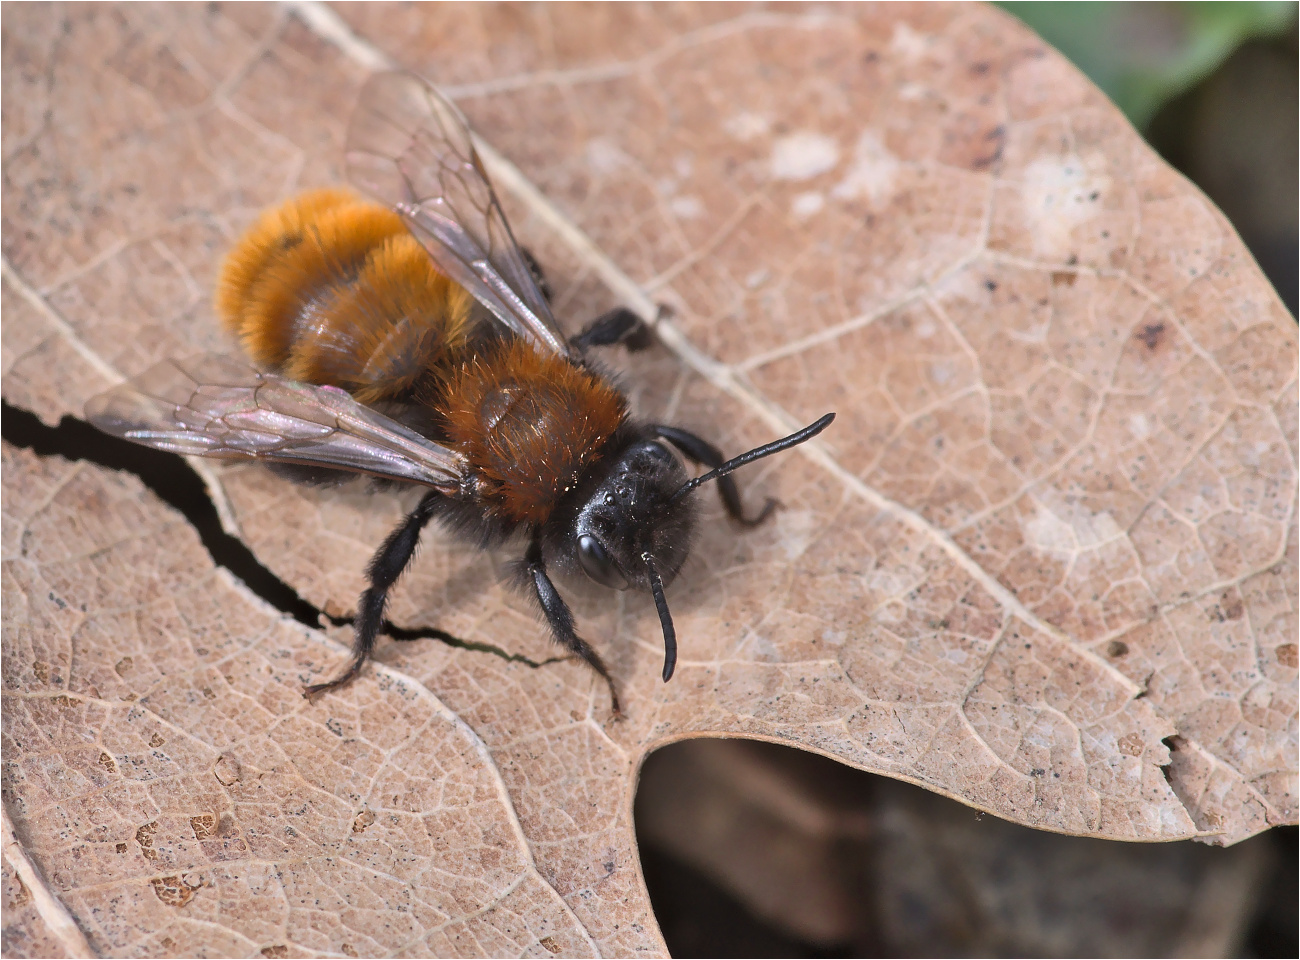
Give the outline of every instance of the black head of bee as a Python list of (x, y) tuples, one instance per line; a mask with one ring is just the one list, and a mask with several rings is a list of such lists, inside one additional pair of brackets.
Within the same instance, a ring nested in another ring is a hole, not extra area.
[(642, 439), (625, 447), (574, 517), (569, 531), (570, 547), (575, 564), (593, 581), (618, 590), (633, 586), (651, 590), (652, 584), (645, 557), (650, 554), (664, 582), (671, 582), (687, 556), (694, 525), (693, 503), (686, 499), (673, 501), (674, 494), (690, 481), (680, 461), (658, 440)]
[(660, 440), (635, 435), (624, 440), (605, 461), (609, 466), (591, 478), (576, 493), (567, 510), (562, 510), (547, 532), (552, 549), (570, 568), (576, 567), (596, 583), (618, 590), (634, 587), (649, 590), (654, 598), (665, 640), (664, 682), (672, 677), (676, 660), (676, 633), (663, 590), (677, 576), (689, 552), (695, 524), (695, 510), (691, 493), (705, 483), (723, 478), (741, 466), (786, 449), (813, 437), (832, 422), (833, 413), (792, 435), (744, 453), (691, 480), (679, 460)]

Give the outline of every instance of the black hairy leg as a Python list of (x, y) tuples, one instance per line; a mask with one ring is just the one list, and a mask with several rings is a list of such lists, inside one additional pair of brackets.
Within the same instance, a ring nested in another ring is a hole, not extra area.
[(649, 326), (636, 314), (624, 307), (617, 307), (603, 314), (591, 321), (583, 331), (571, 339), (571, 345), (581, 351), (594, 347), (610, 346), (621, 343), (630, 351), (635, 352), (644, 349), (650, 345), (652, 338)]
[[(654, 425), (650, 428), (661, 438), (668, 441), (686, 457), (695, 463), (714, 470), (726, 461), (720, 450), (702, 438), (679, 428), (663, 425)], [(756, 517), (750, 518), (746, 516), (735, 481), (730, 475), (724, 475), (716, 479), (720, 497), (728, 515), (734, 520), (746, 527), (755, 527), (764, 522), (778, 505), (778, 501), (769, 497)]]
[(308, 697), (342, 686), (355, 678), (372, 654), (376, 638), (384, 622), (384, 613), (389, 590), (400, 576), (413, 556), (423, 529), (435, 513), (444, 495), (431, 490), (389, 535), (371, 560), (366, 572), (370, 585), (361, 595), (354, 625), (354, 642), (349, 664), (345, 671), (333, 680), (305, 687), (304, 695)]
[[(620, 343), (624, 344), (630, 352), (634, 352), (647, 348), (652, 340), (650, 329), (641, 318), (627, 308), (617, 307), (593, 319), (582, 332), (571, 338), (570, 345), (582, 352), (590, 347), (610, 346)], [(553, 293), (541, 264), (529, 249), (521, 246), (519, 250), (533, 278), (548, 304), (553, 304)]]
[(608, 684), (614, 716), (621, 716), (621, 708), (614, 682), (601, 658), (589, 644), (575, 633), (571, 611), (546, 572), (540, 542), (534, 538), (525, 553), (523, 568), (554, 637), (559, 644), (582, 658)]

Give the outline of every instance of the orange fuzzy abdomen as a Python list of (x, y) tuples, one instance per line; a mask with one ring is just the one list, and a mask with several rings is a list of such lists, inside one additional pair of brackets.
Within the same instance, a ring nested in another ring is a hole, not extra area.
[(239, 336), (254, 362), (299, 381), (341, 387), (364, 403), (397, 398), (413, 388), (426, 374), (447, 367), (464, 345), (469, 330), (472, 301), (468, 293), (438, 272), (395, 212), (360, 201), (344, 190), (321, 190), (299, 196), (264, 214), (228, 254), (219, 279), (216, 307), (227, 327)]
[(610, 382), (559, 357), (541, 354), (523, 341), (510, 341), (466, 362), (452, 374), (440, 399), (448, 442), (467, 457), (485, 503), (502, 518), (517, 522), (540, 523), (546, 520), (557, 502), (578, 483), (585, 470), (600, 457), (604, 445), (627, 416), (625, 399)]

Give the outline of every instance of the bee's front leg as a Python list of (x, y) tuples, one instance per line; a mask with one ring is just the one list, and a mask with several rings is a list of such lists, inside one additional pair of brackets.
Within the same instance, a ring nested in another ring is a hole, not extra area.
[(608, 686), (615, 716), (621, 716), (621, 708), (614, 682), (601, 658), (587, 642), (577, 635), (574, 629), (572, 613), (546, 572), (540, 542), (535, 538), (530, 544), (524, 556), (524, 571), (555, 639), (560, 645), (581, 657), (605, 680)]
[[(714, 469), (726, 462), (720, 450), (704, 439), (685, 430), (665, 425), (652, 425), (652, 429), (658, 437), (668, 441), (690, 460), (709, 469)], [(734, 479), (729, 475), (724, 475), (716, 480), (720, 496), (727, 513), (735, 521), (746, 527), (755, 527), (764, 522), (778, 505), (778, 501), (769, 497), (764, 506), (754, 518), (746, 516)]]
[(411, 560), (423, 529), (435, 513), (444, 494), (431, 490), (387, 538), (373, 557), (366, 571), (370, 586), (361, 594), (354, 626), (354, 642), (350, 662), (345, 671), (333, 680), (305, 687), (304, 694), (308, 698), (343, 685), (355, 678), (372, 654), (377, 634), (382, 627), (388, 592)]

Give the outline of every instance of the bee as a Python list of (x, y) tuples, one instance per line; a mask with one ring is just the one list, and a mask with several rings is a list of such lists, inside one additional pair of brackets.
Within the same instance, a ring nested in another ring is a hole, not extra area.
[[(381, 545), (366, 568), (367, 587), (359, 598), (350, 661), (333, 679), (304, 688), (308, 698), (355, 679), (374, 650), (389, 592), (412, 558), (423, 530), (432, 519), (486, 549), (518, 536), (527, 544), (516, 569), (559, 645), (582, 659), (608, 684), (614, 715), (621, 713), (615, 682), (598, 652), (576, 632), (571, 610), (551, 579), (551, 570), (583, 575), (603, 587), (650, 591), (665, 639), (664, 682), (673, 677), (677, 639), (665, 592), (687, 558), (695, 522), (692, 493), (715, 481), (728, 516), (748, 527), (763, 522), (776, 504), (770, 500), (755, 517), (745, 514), (732, 471), (806, 441), (830, 425), (832, 413), (793, 434), (728, 460), (707, 440), (680, 428), (638, 421), (618, 384), (588, 355), (595, 347), (647, 345), (649, 327), (628, 308), (614, 308), (568, 339), (554, 320), (539, 268), (515, 241), (461, 113), (429, 83), (411, 73), (385, 73), (367, 81), (348, 131), (346, 160), (349, 180), (384, 206), (339, 189), (309, 192), (265, 213), (227, 255), (214, 302), (225, 325), (244, 345), (252, 364), (212, 353), (185, 361), (169, 360), (87, 402), (87, 420), (110, 434), (165, 451), (232, 461), (262, 461), (310, 483), (355, 473), (428, 489)], [(708, 470), (691, 478), (684, 462)]]

